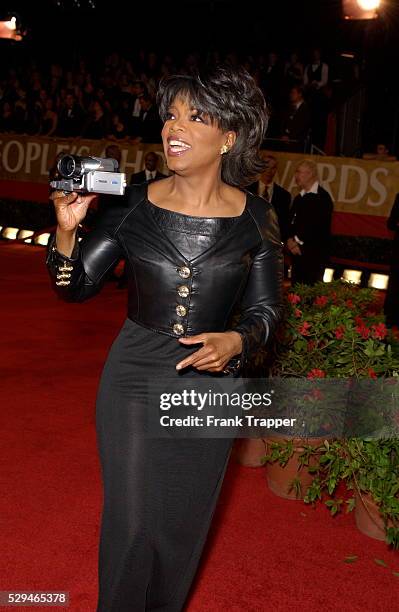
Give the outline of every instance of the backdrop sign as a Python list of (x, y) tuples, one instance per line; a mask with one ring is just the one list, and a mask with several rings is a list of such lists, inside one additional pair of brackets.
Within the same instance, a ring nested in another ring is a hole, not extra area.
[[(312, 160), (317, 163), (321, 183), (329, 192), (334, 202), (334, 214), (333, 229), (334, 233), (383, 237), (392, 237), (386, 228), (386, 219), (391, 209), (395, 196), (399, 191), (399, 162), (388, 162), (368, 161), (351, 158), (312, 156)], [(41, 201), (48, 202), (48, 173), (57, 155), (62, 151), (78, 155), (104, 156), (108, 141), (82, 140), (69, 140), (0, 134), (0, 197)], [(132, 145), (125, 143), (117, 143), (122, 153), (121, 168), (129, 178), (132, 173), (139, 172), (143, 167), (145, 153), (150, 150), (156, 151), (160, 157), (160, 170), (167, 174), (162, 145)], [(296, 164), (305, 156), (295, 153), (271, 152), (278, 160), (277, 182), (295, 195), (297, 191), (294, 176)]]

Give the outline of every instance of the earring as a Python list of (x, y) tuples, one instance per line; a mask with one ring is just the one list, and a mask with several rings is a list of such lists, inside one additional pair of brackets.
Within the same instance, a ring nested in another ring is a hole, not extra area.
[(227, 144), (225, 144), (221, 149), (221, 155), (222, 155), (228, 152), (229, 150), (229, 148)]

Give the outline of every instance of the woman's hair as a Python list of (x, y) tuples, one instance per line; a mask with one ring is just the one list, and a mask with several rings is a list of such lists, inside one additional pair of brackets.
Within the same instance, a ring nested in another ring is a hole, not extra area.
[(222, 180), (231, 185), (241, 187), (251, 184), (264, 171), (266, 164), (259, 154), (259, 149), (265, 136), (268, 123), (268, 114), (267, 107), (263, 94), (249, 73), (243, 67), (217, 66), (203, 71), (194, 76), (184, 75), (172, 75), (161, 80), (157, 94), (157, 102), (161, 119), (165, 121), (169, 108), (177, 97), (185, 99), (201, 114), (206, 116), (224, 132), (235, 131), (237, 135), (236, 141), (230, 150), (222, 156)]

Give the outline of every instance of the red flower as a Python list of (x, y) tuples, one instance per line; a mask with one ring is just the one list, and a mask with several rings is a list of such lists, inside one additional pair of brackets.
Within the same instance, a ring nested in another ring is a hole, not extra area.
[(294, 314), (294, 315), (296, 318), (300, 318), (302, 315), (302, 311), (299, 309), (295, 309)]
[(372, 328), (371, 334), (373, 338), (378, 339), (383, 339), (386, 337), (387, 333), (387, 329), (384, 323), (380, 323), (378, 324), (374, 324), (370, 327)]
[(370, 378), (376, 379), (377, 377), (377, 376), (373, 368), (368, 368), (368, 374)]
[(305, 336), (310, 335), (308, 330), (312, 326), (306, 321), (305, 320), (301, 326), (299, 326), (298, 330), (300, 334)]
[(355, 323), (359, 326), (364, 326), (364, 322), (362, 317), (360, 315), (356, 315), (354, 318)]
[(314, 301), (314, 305), (322, 307), (326, 305), (328, 302), (328, 298), (325, 296), (317, 296)]
[(370, 331), (368, 327), (367, 327), (363, 324), (364, 325), (360, 325), (355, 328), (357, 332), (358, 333), (360, 334), (362, 338), (366, 339), (369, 337)]
[(326, 377), (326, 373), (322, 370), (315, 368), (308, 373), (307, 378), (309, 379), (320, 378), (324, 378)]
[(289, 302), (292, 304), (298, 304), (301, 300), (300, 296), (296, 294), (290, 293), (287, 297)]
[(334, 332), (336, 338), (338, 339), (342, 339), (344, 336), (345, 331), (345, 327), (342, 325), (341, 325), (337, 327)]
[(354, 306), (353, 301), (351, 299), (347, 299), (349, 300), (346, 300), (346, 304), (348, 308), (353, 308)]

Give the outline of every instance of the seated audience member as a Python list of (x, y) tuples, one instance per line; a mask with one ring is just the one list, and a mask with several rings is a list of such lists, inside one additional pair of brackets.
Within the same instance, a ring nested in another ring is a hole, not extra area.
[(0, 114), (0, 132), (5, 133), (10, 133), (14, 132), (15, 126), (15, 121), (12, 104), (6, 101), (2, 104), (2, 107)]
[(268, 164), (265, 170), (262, 174), (259, 181), (249, 186), (248, 190), (255, 194), (260, 195), (268, 201), (272, 203), (277, 215), (280, 229), (281, 240), (285, 242), (288, 236), (289, 213), (291, 201), (291, 196), (289, 192), (274, 181), (274, 178), (278, 169), (277, 160), (274, 156), (269, 155), (265, 158)]
[(113, 114), (111, 121), (111, 127), (109, 132), (107, 136), (109, 139), (116, 140), (122, 140), (128, 138), (128, 131), (126, 126), (119, 114)]
[(309, 160), (304, 160), (297, 165), (295, 173), (295, 180), (301, 191), (294, 199), (290, 210), (289, 221), (288, 238), (286, 245), (292, 255), (292, 274), (291, 278), (292, 284), (299, 283), (311, 285), (323, 280), (324, 270), (328, 261), (333, 205), (332, 199), (326, 190), (319, 185), (316, 164)]
[(102, 139), (106, 137), (109, 132), (109, 119), (103, 105), (96, 99), (91, 105), (89, 118), (83, 130), (82, 135), (83, 138), (92, 139)]
[(64, 137), (73, 137), (80, 136), (83, 127), (84, 119), (84, 112), (80, 105), (77, 102), (73, 93), (70, 92), (65, 95), (65, 101), (60, 111), (58, 120), (57, 135)]
[(390, 154), (388, 147), (383, 143), (379, 143), (381, 144), (377, 144), (376, 149), (374, 153), (364, 153), (362, 157), (366, 160), (370, 160), (389, 161), (397, 161), (396, 157)]
[(397, 194), (389, 217), (387, 221), (387, 225), (388, 229), (394, 232), (394, 237), (388, 287), (384, 303), (384, 311), (387, 326), (391, 327), (394, 325), (399, 326), (399, 194)]
[(145, 95), (140, 98), (141, 111), (138, 123), (136, 124), (137, 133), (133, 135), (135, 138), (136, 142), (151, 143), (156, 143), (161, 142), (161, 135), (162, 125), (157, 108), (149, 95)]
[(45, 109), (42, 120), (40, 134), (44, 136), (52, 136), (56, 131), (58, 123), (58, 115), (54, 109), (54, 103), (51, 98), (47, 98), (45, 102)]
[(302, 86), (296, 85), (290, 89), (290, 107), (283, 117), (282, 126), (282, 133), (281, 138), (284, 140), (290, 140), (297, 141), (301, 144), (302, 150), (305, 144), (309, 131), (311, 123), (311, 116), (309, 107), (307, 103), (304, 99)]
[(136, 184), (140, 184), (145, 182), (149, 182), (160, 179), (165, 178), (165, 175), (158, 171), (159, 160), (159, 156), (154, 152), (151, 151), (146, 154), (144, 159), (145, 167), (142, 171), (131, 175), (130, 185)]

